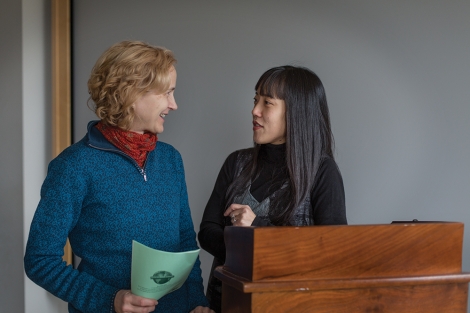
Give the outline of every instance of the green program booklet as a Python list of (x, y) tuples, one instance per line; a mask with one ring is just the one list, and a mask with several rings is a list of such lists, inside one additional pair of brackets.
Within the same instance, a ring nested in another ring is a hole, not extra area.
[(200, 249), (183, 252), (166, 252), (150, 248), (138, 242), (133, 240), (132, 245), (131, 289), (132, 293), (146, 298), (159, 299), (165, 295), (181, 287), (191, 271), (196, 260)]

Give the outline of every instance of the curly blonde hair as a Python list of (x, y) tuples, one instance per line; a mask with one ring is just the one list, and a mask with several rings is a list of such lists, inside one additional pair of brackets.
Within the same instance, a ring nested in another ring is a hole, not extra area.
[[(169, 87), (171, 82), (169, 73), (176, 62), (173, 53), (167, 49), (150, 45), (140, 41), (122, 41), (108, 48), (99, 58), (93, 68), (88, 83), (89, 96), (88, 105), (102, 121), (106, 124), (128, 130), (134, 119), (132, 104), (141, 96), (150, 90), (154, 90), (158, 93), (164, 93)], [(95, 104), (90, 106), (90, 100)]]

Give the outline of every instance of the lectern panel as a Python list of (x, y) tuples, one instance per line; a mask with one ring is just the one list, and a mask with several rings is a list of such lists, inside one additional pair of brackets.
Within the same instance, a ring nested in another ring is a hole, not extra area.
[(470, 273), (461, 273), (462, 259), (463, 223), (434, 223), (400, 223), (389, 225), (327, 226), (299, 227), (226, 227), (225, 234), (227, 253), (225, 266), (216, 268), (215, 275), (223, 282), (222, 313), (302, 312), (325, 313), (394, 312), (421, 313), (466, 313)]
[[(430, 223), (425, 224), (360, 225), (350, 226), (326, 226), (261, 228), (229, 227), (225, 229), (227, 253), (225, 269), (237, 275), (254, 281), (263, 280), (274, 280), (324, 278), (335, 278), (383, 276), (410, 276), (431, 275), (436, 273), (445, 274), (460, 273), (461, 266), (463, 223)], [(254, 241), (247, 241), (240, 245), (240, 238), (252, 237)]]

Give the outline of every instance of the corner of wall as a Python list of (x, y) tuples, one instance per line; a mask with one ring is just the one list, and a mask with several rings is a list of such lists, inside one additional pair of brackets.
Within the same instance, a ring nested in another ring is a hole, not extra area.
[[(51, 157), (51, 68), (50, 1), (46, 0), (22, 0), (22, 24), (21, 28), (22, 34), (22, 47), (21, 51), (22, 59), (22, 137), (23, 197), (23, 256), (31, 221), (40, 198), (40, 189), (47, 172), (47, 165)], [(67, 312), (67, 304), (61, 300), (53, 296), (27, 278), (23, 269), (24, 285), (24, 313), (40, 311), (54, 313)]]

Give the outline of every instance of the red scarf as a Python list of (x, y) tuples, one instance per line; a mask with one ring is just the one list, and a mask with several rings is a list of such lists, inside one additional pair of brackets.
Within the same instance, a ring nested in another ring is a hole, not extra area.
[(100, 131), (107, 140), (122, 151), (131, 157), (138, 163), (142, 168), (149, 152), (155, 149), (158, 138), (155, 134), (149, 133), (140, 134), (135, 132), (124, 130), (118, 127), (106, 125), (100, 121), (96, 124), (96, 128)]

